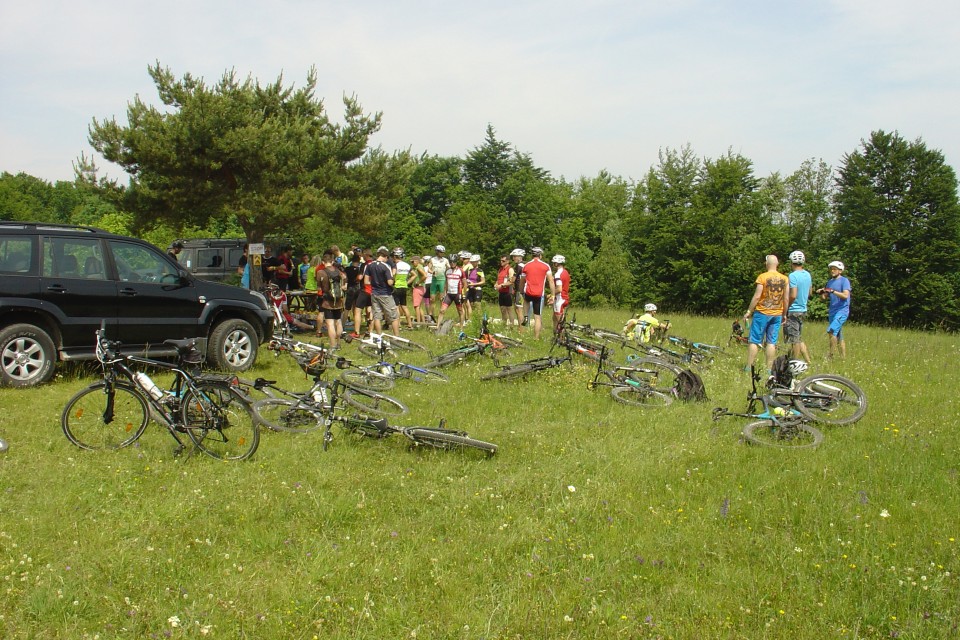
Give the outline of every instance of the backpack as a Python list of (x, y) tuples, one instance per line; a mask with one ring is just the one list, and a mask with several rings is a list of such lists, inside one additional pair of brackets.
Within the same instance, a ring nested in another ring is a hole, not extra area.
[(684, 369), (677, 375), (675, 391), (678, 398), (684, 401), (704, 401), (708, 399), (705, 390), (704, 384), (701, 377), (690, 369)]
[(771, 370), (771, 377), (777, 387), (789, 389), (791, 386), (793, 375), (789, 367), (789, 357), (785, 355), (780, 355), (774, 361)]
[[(328, 283), (329, 291), (323, 291), (324, 298), (329, 301), (337, 304), (344, 298), (344, 292), (340, 270), (332, 269), (333, 275), (331, 275), (331, 270), (324, 268), (324, 271), (327, 277), (325, 280)], [(318, 283), (325, 281), (318, 279)]]

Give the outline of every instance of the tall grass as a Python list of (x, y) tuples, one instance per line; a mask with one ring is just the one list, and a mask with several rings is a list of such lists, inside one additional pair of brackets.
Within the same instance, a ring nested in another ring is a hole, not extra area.
[[(255, 459), (247, 463), (220, 463), (201, 456), (173, 457), (173, 440), (153, 424), (136, 447), (116, 452), (84, 452), (69, 444), (59, 429), (59, 413), (70, 396), (95, 378), (81, 369), (66, 370), (53, 385), (27, 390), (0, 389), (0, 433), (12, 446), (0, 460), (0, 637), (7, 638), (669, 638), (956, 637), (960, 620), (958, 461), (957, 337), (850, 326), (848, 361), (825, 362), (824, 326), (805, 327), (817, 371), (840, 373), (860, 382), (871, 402), (866, 418), (851, 427), (825, 427), (826, 442), (817, 450), (783, 451), (747, 446), (737, 439), (745, 420), (710, 421), (712, 406), (743, 407), (750, 380), (740, 372), (745, 352), (734, 351), (703, 372), (710, 401), (645, 411), (616, 404), (604, 390), (587, 390), (594, 369), (586, 363), (515, 382), (479, 382), (493, 364), (481, 359), (450, 367), (451, 385), (422, 387), (399, 384), (393, 393), (413, 410), (399, 424), (447, 424), (501, 445), (494, 458), (439, 451), (411, 451), (397, 438), (371, 442), (338, 433), (325, 453), (318, 433), (297, 436), (265, 432)], [(727, 342), (727, 320), (674, 316), (675, 333), (708, 342)], [(297, 389), (309, 384), (292, 360), (262, 352), (255, 372)], [(577, 321), (617, 328), (625, 318), (612, 311), (581, 312)], [(409, 334), (439, 352), (455, 346), (455, 337)], [(547, 351), (545, 340), (513, 358), (533, 357)]]

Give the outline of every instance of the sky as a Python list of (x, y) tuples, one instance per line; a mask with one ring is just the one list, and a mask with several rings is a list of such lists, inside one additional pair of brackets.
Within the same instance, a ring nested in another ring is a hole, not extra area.
[(955, 170), (960, 162), (960, 2), (935, 0), (774, 0), (568, 1), (302, 0), (167, 0), (163, 2), (88, 0), (83, 2), (0, 0), (0, 172), (25, 173), (53, 182), (73, 179), (73, 164), (81, 154), (93, 155), (103, 175), (126, 182), (124, 171), (96, 156), (87, 139), (92, 119), (126, 121), (126, 106), (136, 95), (149, 104), (161, 105), (146, 68), (158, 62), (179, 78), (188, 73), (214, 84), (228, 69), (266, 84), (282, 76), (286, 85), (302, 86), (312, 66), (318, 71), (318, 92), (333, 119), (342, 119), (342, 96), (356, 95), (367, 112), (383, 112), (382, 128), (370, 141), (388, 151), (408, 149), (417, 154), (460, 156), (483, 144), (486, 126), (556, 178), (594, 177), (602, 170), (627, 179), (640, 179), (657, 163), (660, 151), (688, 146), (701, 158), (716, 158), (731, 151), (752, 160), (757, 176), (794, 173), (806, 159), (822, 159), (835, 168), (875, 130), (894, 131), (940, 151)]

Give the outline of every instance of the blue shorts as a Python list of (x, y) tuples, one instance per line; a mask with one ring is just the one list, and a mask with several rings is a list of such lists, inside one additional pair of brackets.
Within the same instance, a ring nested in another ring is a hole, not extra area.
[(827, 333), (835, 336), (838, 340), (842, 339), (842, 327), (848, 318), (848, 312), (837, 312), (836, 314), (828, 318), (828, 326)]
[(766, 341), (767, 344), (776, 344), (779, 338), (780, 329), (782, 322), (782, 315), (770, 316), (755, 312), (752, 316), (749, 339), (749, 343), (760, 345)]

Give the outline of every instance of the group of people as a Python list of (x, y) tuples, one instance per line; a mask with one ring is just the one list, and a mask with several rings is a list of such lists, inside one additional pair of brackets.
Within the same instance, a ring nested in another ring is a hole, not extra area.
[[(302, 288), (306, 309), (317, 312), (316, 331), (318, 336), (326, 334), (333, 349), (338, 347), (345, 313), (352, 314), (354, 336), (359, 335), (365, 320), (373, 333), (381, 333), (387, 325), (396, 336), (403, 321), (411, 329), (414, 322), (431, 323), (440, 329), (451, 305), (457, 311), (457, 326), (464, 327), (474, 312), (482, 307), (483, 288), (488, 282), (480, 265), (481, 255), (464, 251), (447, 256), (444, 245), (436, 245), (432, 256), (413, 255), (408, 263), (403, 248), (379, 247), (375, 252), (355, 246), (345, 254), (336, 245), (317, 256), (303, 255), (299, 265), (293, 266), (290, 247), (282, 247), (278, 256), (265, 255), (262, 265), (265, 284), (271, 285), (274, 300), (292, 325), (304, 330), (312, 327), (289, 313), (285, 292), (298, 287)], [(504, 326), (515, 325), (521, 332), (532, 322), (535, 337), (539, 338), (542, 328), (541, 314), (545, 303), (552, 306), (555, 328), (569, 304), (570, 277), (563, 255), (554, 256), (549, 265), (542, 260), (542, 248), (534, 247), (528, 252), (532, 257), (525, 261), (526, 251), (519, 249), (501, 257), (495, 286)], [(241, 273), (249, 273), (249, 265), (242, 264)]]
[(840, 260), (831, 261), (828, 266), (830, 277), (824, 287), (813, 290), (811, 274), (805, 269), (805, 254), (798, 250), (788, 254), (792, 269), (789, 277), (779, 272), (779, 258), (772, 254), (765, 257), (766, 271), (757, 277), (755, 291), (744, 317), (750, 324), (747, 362), (745, 369), (749, 370), (754, 365), (760, 349), (764, 345), (767, 369), (772, 369), (781, 327), (784, 328), (785, 342), (790, 346), (790, 358), (810, 362), (810, 355), (802, 336), (802, 330), (811, 293), (816, 293), (828, 302), (828, 358), (837, 354), (843, 359), (846, 355), (846, 347), (843, 335), (843, 326), (849, 316), (851, 296), (851, 282), (843, 274), (845, 267)]

